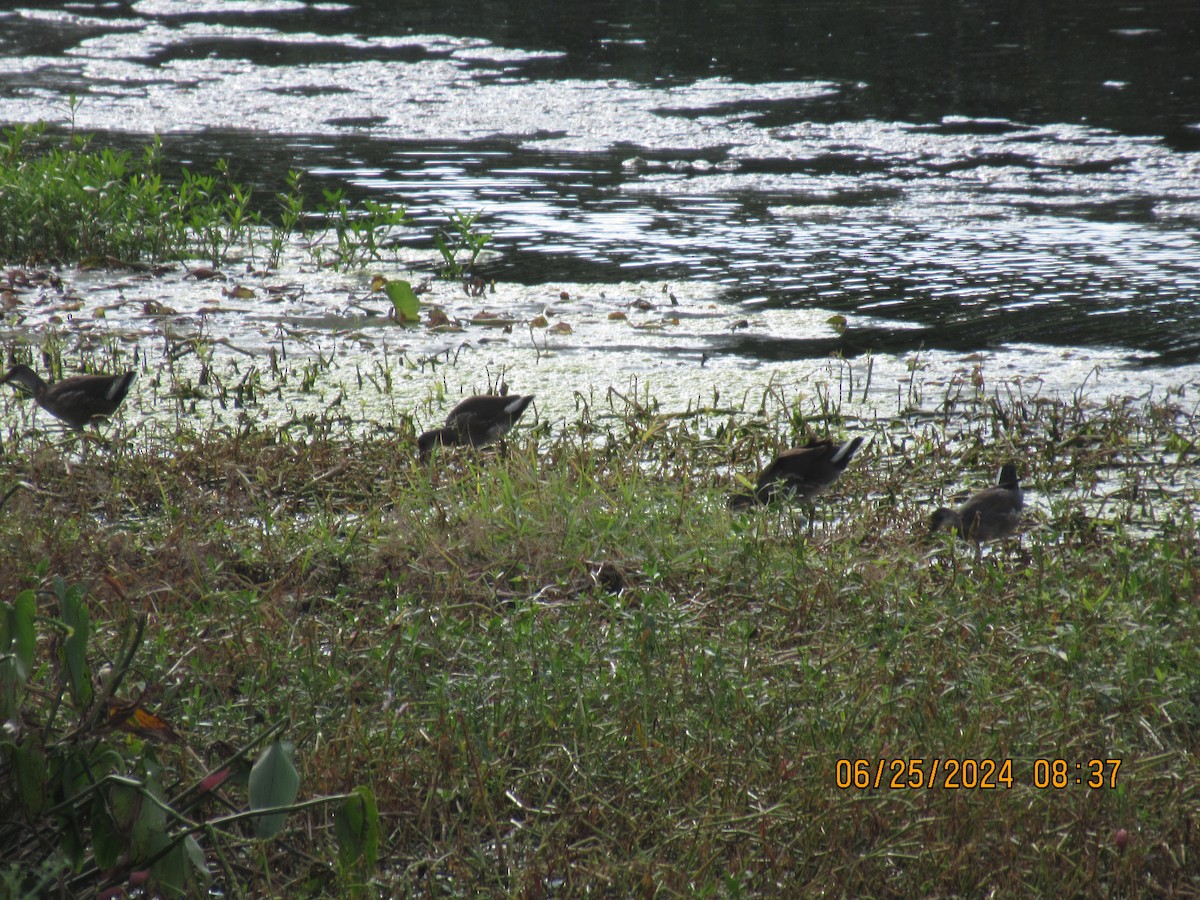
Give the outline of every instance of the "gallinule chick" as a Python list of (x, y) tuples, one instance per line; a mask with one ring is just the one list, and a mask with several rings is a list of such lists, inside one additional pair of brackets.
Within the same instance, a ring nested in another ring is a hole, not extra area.
[(97, 420), (111, 416), (124, 400), (135, 377), (134, 370), (115, 375), (75, 375), (49, 385), (35, 372), (26, 365), (18, 364), (12, 367), (0, 383), (10, 383), (19, 385), (29, 392), (38, 405), (76, 430), (82, 430), (88, 424), (98, 424)]
[(435, 445), (465, 445), (479, 447), (496, 441), (509, 431), (534, 399), (533, 395), (476, 395), (464, 399), (451, 410), (446, 419), (444, 427), (424, 432), (418, 438), (419, 455), (422, 459), (428, 456)]
[(783, 451), (760, 473), (753, 493), (735, 493), (729, 499), (729, 505), (734, 508), (742, 508), (755, 504), (765, 504), (777, 497), (793, 498), (808, 502), (835, 482), (855, 455), (865, 438), (859, 436), (839, 445), (827, 440), (812, 440), (807, 446)]
[(1023, 504), (1023, 496), (1015, 464), (1010, 462), (1002, 466), (997, 484), (973, 494), (958, 509), (940, 508), (931, 515), (930, 526), (931, 533), (948, 529), (956, 531), (960, 537), (978, 544), (1002, 538), (1012, 533), (1018, 525)]

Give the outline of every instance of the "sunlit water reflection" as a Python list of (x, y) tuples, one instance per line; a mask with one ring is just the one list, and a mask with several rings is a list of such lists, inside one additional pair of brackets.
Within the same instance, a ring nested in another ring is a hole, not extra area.
[[(398, 329), (382, 321), (386, 303), (367, 294), (365, 278), (319, 271), (299, 248), (282, 271), (264, 277), (227, 266), (225, 282), (196, 282), (180, 270), (158, 279), (107, 273), (64, 273), (72, 292), (28, 294), (2, 327), (36, 342), (49, 326), (97, 345), (114, 334), (154, 355), (197, 334), (212, 341), (212, 360), (245, 369), (290, 338), (292, 360), (310, 354), (349, 374), (386, 358), (405, 361), (386, 401), (404, 410), (441, 392), (480, 389), (497, 370), (519, 390), (544, 393), (547, 415), (570, 408), (573, 392), (638, 377), (670, 403), (758, 389), (776, 379), (802, 387), (849, 367), (872, 374), (869, 393), (888, 400), (917, 370), (934, 383), (975, 369), (1051, 391), (1143, 394), (1196, 383), (1200, 328), (1194, 311), (1199, 280), (1200, 158), (1162, 139), (1093, 125), (962, 115), (950, 104), (935, 120), (829, 115), (873, 92), (870, 82), (763, 70), (754, 79), (687, 71), (641, 78), (646, 48), (635, 33), (607, 37), (604, 53), (622, 53), (603, 78), (566, 51), (466, 34), (361, 29), (361, 11), (345, 5), (268, 2), (204, 4), (160, 1), (127, 5), (42, 3), (0, 15), (0, 119), (67, 123), (132, 147), (152, 132), (162, 133), (171, 159), (202, 166), (228, 157), (238, 177), (271, 192), (291, 167), (308, 171), (311, 186), (347, 187), (353, 195), (404, 203), (419, 224), (388, 273), (433, 269), (429, 235), (453, 209), (478, 210), (495, 238), (480, 272), (496, 280), (495, 293), (469, 298), (455, 285), (435, 283), (428, 296), (464, 327), (461, 332)], [(330, 388), (287, 400), (283, 416), (347, 393), (368, 396), (330, 376)], [(519, 321), (510, 333), (471, 322), (483, 308)], [(568, 334), (528, 325), (539, 315), (571, 326)], [(245, 301), (221, 293), (237, 283), (255, 291)], [(148, 314), (150, 300), (170, 311)]]

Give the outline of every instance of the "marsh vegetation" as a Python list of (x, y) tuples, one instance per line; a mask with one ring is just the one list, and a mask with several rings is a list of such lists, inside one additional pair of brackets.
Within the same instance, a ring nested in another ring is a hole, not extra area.
[[(633, 383), (575, 393), (572, 415), (520, 425), (495, 449), (446, 448), (420, 462), (412, 409), (371, 421), (336, 403), (276, 425), (252, 414), (261, 397), (321, 388), (322, 364), (264, 365), (242, 383), (215, 367), (206, 382), (112, 342), (86, 361), (95, 370), (139, 369), (141, 403), (166, 405), (165, 417), (117, 416), (101, 437), (67, 435), (7, 396), (0, 467), (0, 583), (6, 711), (2, 879), (7, 888), (85, 894), (126, 884), (157, 852), (152, 886), (248, 896), (709, 895), (1185, 895), (1199, 890), (1194, 857), (1200, 703), (1195, 406), (1182, 390), (1139, 400), (1027, 397), (981, 372), (935, 389), (914, 380), (890, 408), (866, 417), (812, 383), (774, 383), (681, 408), (663, 404)], [(782, 447), (858, 435), (871, 438), (817, 506), (813, 522), (787, 504), (735, 511), (727, 504)], [(1027, 499), (1019, 533), (977, 555), (950, 534), (927, 535), (931, 510), (991, 481), (1004, 461), (1016, 460)], [(244, 769), (264, 745), (292, 745), (301, 798), (272, 835), (257, 834)], [(153, 795), (179, 853), (137, 843), (117, 800)], [(151, 714), (170, 731), (123, 719), (112, 710)], [(62, 345), (38, 347), (50, 369), (63, 367)], [(205, 414), (218, 403), (247, 411), (230, 421)], [(360, 383), (386, 394), (384, 369)], [(993, 761), (992, 788), (978, 776)]]

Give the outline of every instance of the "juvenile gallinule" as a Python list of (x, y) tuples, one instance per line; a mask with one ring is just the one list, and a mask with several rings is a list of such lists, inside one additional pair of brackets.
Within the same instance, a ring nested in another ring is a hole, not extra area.
[(934, 532), (948, 529), (957, 531), (960, 537), (978, 544), (1002, 538), (1012, 533), (1018, 525), (1023, 504), (1023, 496), (1015, 464), (1010, 462), (1002, 466), (997, 485), (976, 492), (956, 509), (940, 507), (931, 515), (930, 530)]
[(421, 459), (427, 457), (435, 445), (466, 445), (477, 447), (496, 441), (509, 431), (521, 416), (533, 399), (533, 395), (476, 395), (464, 399), (451, 410), (445, 421), (445, 427), (423, 432), (418, 439), (418, 448)]

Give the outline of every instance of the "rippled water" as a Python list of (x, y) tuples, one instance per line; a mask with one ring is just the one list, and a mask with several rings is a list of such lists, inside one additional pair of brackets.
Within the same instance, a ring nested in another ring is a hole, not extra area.
[[(751, 389), (770, 378), (796, 378), (807, 361), (839, 354), (902, 382), (915, 364), (942, 378), (983, 364), (991, 373), (1073, 390), (1087, 378), (1099, 390), (1134, 392), (1195, 383), (1200, 355), (1200, 153), (1200, 15), (1191, 4), (1164, 3), (1147, 10), (1099, 2), (1084, 16), (999, 3), (991, 12), (933, 3), (778, 4), (599, 4), (571, 13), (548, 4), (369, 4), (147, 0), (134, 3), (32, 3), (0, 16), (0, 120), (69, 123), (68, 97), (79, 97), (73, 125), (129, 147), (159, 131), (173, 160), (202, 165), (227, 157), (241, 179), (274, 191), (288, 168), (305, 169), (317, 184), (405, 204), (426, 229), (404, 259), (429, 266), (428, 232), (450, 209), (479, 210), (496, 241), (483, 271), (498, 282), (496, 294), (470, 299), (452, 285), (435, 285), (432, 298), (466, 323), (483, 305), (525, 323), (543, 311), (572, 325), (572, 334), (550, 337), (519, 325), (511, 335), (470, 325), (451, 335), (383, 328), (361, 280), (314, 272), (300, 260), (278, 278), (303, 287), (267, 298), (263, 279), (253, 300), (238, 302), (178, 274), (160, 281), (69, 275), (83, 303), (71, 320), (86, 335), (119, 328), (140, 341), (200, 328), (242, 350), (267, 348), (283, 330), (308, 331), (309, 345), (355, 356), (384, 348), (417, 360), (470, 348), (453, 382), (478, 384), (494, 366), (518, 374), (523, 391), (657, 373), (663, 389), (687, 398), (716, 387)], [(28, 304), (18, 327), (34, 334), (62, 310), (50, 296)], [(166, 320), (142, 312), (147, 298), (165, 302), (178, 314)], [(419, 366), (413, 390), (430, 391)]]

